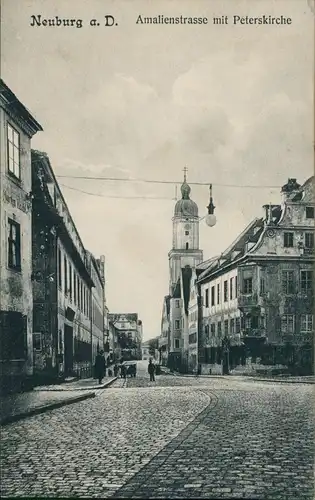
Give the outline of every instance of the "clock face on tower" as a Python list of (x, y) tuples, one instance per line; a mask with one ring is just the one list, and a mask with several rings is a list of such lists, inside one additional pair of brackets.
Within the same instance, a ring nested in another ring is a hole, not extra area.
[(190, 225), (189, 224), (185, 224), (184, 228), (186, 229), (184, 230), (190, 230)]

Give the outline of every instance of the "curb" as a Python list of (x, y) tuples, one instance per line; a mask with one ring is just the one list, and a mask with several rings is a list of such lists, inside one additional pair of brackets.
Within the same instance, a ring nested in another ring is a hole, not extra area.
[(0, 421), (0, 425), (3, 426), (29, 417), (35, 415), (44, 413), (50, 410), (56, 409), (65, 406), (80, 402), (87, 399), (94, 398), (96, 393), (91, 392), (87, 394), (74, 397), (68, 398), (64, 400), (37, 407), (28, 410), (24, 412), (12, 415), (5, 417)]
[(174, 376), (185, 378), (202, 378), (207, 379), (222, 378), (229, 379), (229, 378), (234, 380), (238, 378), (240, 382), (241, 381), (251, 380), (254, 381), (262, 382), (294, 384), (304, 384), (315, 385), (315, 381), (307, 380), (302, 380), (296, 381), (298, 380), (282, 379), (276, 379), (260, 377), (255, 377), (244, 375), (243, 376), (237, 375), (200, 375), (200, 376), (181, 374), (177, 374)]
[(34, 388), (34, 391), (39, 392), (45, 391), (52, 392), (66, 392), (87, 391), (91, 391), (105, 389), (111, 385), (112, 383), (116, 381), (118, 377), (116, 377), (109, 381), (99, 385), (91, 387), (79, 387), (67, 389), (53, 388), (53, 385), (51, 389), (44, 389)]
[(101, 389), (101, 388), (103, 389), (111, 386), (118, 378), (119, 377), (116, 377), (114, 378), (101, 386), (102, 387), (100, 387), (96, 389)]
[(304, 380), (306, 381), (301, 380), (299, 381), (287, 379), (288, 380), (269, 379), (260, 378), (252, 377), (245, 377), (248, 378), (250, 380), (262, 382), (276, 383), (287, 384), (305, 384), (314, 385), (315, 383), (315, 381), (310, 381)]

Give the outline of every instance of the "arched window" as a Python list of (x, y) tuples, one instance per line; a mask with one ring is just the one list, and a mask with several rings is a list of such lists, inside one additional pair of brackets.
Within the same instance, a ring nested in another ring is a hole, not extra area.
[(189, 243), (187, 241), (186, 243), (186, 249), (190, 248), (189, 247)]

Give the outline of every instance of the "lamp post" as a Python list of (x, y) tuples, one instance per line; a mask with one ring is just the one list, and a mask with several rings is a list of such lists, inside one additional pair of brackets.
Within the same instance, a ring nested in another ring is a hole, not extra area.
[[(201, 354), (201, 350), (200, 341), (203, 336), (202, 334), (203, 324), (201, 315), (202, 314), (201, 290), (199, 286), (197, 292), (197, 297), (199, 297), (198, 310), (198, 317), (197, 340), (197, 370), (199, 370), (200, 358), (202, 358)], [(207, 206), (208, 212), (205, 216), (201, 218), (201, 220), (205, 219), (206, 224), (210, 227), (214, 227), (217, 221), (214, 213), (215, 207), (213, 202), (212, 185), (210, 183), (209, 188), (210, 194), (209, 205)]]

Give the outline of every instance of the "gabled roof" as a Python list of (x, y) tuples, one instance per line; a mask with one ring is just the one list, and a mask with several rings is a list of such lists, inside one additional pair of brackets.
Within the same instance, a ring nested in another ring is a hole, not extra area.
[(180, 282), (180, 278), (178, 278), (178, 280), (173, 290), (173, 292), (171, 298), (181, 298), (181, 291)]
[(192, 272), (192, 268), (189, 266), (184, 267), (186, 268), (182, 268), (182, 287), (183, 291), (184, 307), (185, 313), (188, 314), (188, 309), (190, 296), (191, 282)]

